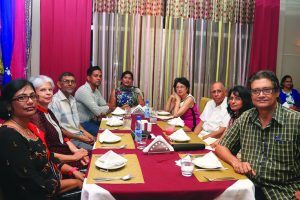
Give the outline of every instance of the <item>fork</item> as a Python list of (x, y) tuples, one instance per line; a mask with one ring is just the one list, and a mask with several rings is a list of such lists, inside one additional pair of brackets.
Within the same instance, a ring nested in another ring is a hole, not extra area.
[(231, 180), (239, 180), (233, 177), (223, 177), (211, 178), (204, 176), (202, 177), (206, 178), (208, 181), (213, 182), (211, 181), (216, 181)]

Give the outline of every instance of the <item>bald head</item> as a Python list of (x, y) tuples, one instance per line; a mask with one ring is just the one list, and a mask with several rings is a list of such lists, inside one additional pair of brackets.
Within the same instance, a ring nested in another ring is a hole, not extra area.
[(219, 82), (216, 82), (211, 86), (211, 90), (210, 90), (212, 98), (215, 102), (217, 106), (221, 104), (226, 96), (227, 91), (223, 84), (224, 83)]

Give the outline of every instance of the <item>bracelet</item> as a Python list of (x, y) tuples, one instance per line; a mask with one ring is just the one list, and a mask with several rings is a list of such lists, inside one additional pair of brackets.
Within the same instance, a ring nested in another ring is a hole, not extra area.
[(68, 175), (71, 176), (73, 176), (74, 171), (77, 171), (79, 169), (76, 167), (71, 168), (68, 172)]

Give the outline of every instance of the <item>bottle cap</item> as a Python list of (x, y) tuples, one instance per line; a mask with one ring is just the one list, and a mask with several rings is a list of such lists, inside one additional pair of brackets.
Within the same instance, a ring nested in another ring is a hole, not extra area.
[(149, 104), (149, 100), (147, 98), (146, 103), (147, 104)]
[(141, 120), (141, 116), (139, 114), (136, 118), (136, 120)]

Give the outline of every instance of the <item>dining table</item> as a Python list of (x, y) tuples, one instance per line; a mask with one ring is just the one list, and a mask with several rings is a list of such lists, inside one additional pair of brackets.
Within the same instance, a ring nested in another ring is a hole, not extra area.
[[(150, 153), (137, 149), (137, 145), (133, 138), (133, 133), (136, 115), (131, 115), (131, 125), (123, 126), (107, 126), (106, 119), (102, 119), (99, 129), (97, 140), (92, 151), (91, 160), (88, 167), (82, 190), (81, 200), (111, 200), (115, 199), (120, 200), (149, 200), (147, 199), (164, 200), (169, 199), (176, 200), (203, 199), (207, 200), (212, 199), (237, 199), (254, 200), (254, 185), (246, 176), (235, 173), (233, 169), (230, 165), (219, 159), (225, 170), (217, 170), (194, 168), (192, 176), (188, 177), (182, 175), (180, 166), (175, 163), (188, 154), (193, 158), (201, 157), (210, 152), (211, 150), (205, 149), (173, 151), (168, 151), (161, 153)], [(156, 137), (161, 136), (171, 145), (184, 143), (185, 144), (204, 144), (207, 146), (203, 140), (187, 127), (176, 127), (175, 131), (182, 128), (186, 134), (190, 137), (190, 141), (180, 142), (171, 141), (165, 131), (168, 126), (168, 120), (159, 120), (155, 123), (151, 123), (151, 137), (147, 141), (148, 146)], [(103, 169), (95, 164), (98, 159), (109, 151), (112, 151), (128, 160), (124, 166), (116, 169)], [(109, 130), (114, 134), (120, 137), (120, 141), (113, 143), (100, 143), (99, 138), (105, 129)], [(105, 178), (116, 177), (121, 178), (129, 175), (133, 177), (128, 180), (121, 180), (99, 181), (98, 177)], [(143, 119), (143, 122), (150, 123), (149, 120)]]

